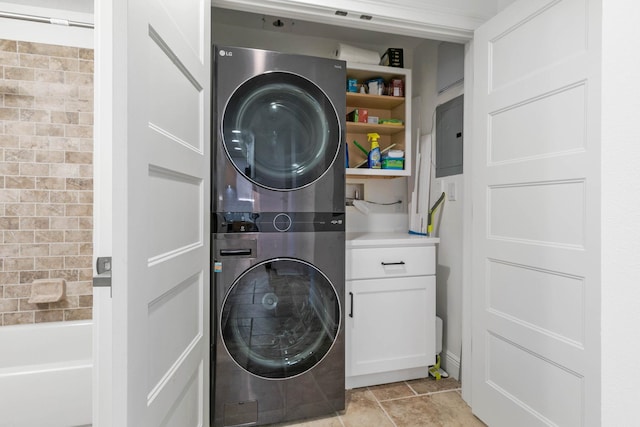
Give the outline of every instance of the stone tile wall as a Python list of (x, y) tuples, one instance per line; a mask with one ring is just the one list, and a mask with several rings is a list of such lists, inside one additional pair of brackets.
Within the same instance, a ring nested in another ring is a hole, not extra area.
[[(86, 319), (91, 318), (92, 297), (93, 153), (93, 50), (87, 49), (0, 39), (0, 325)], [(32, 280), (41, 278), (64, 278), (67, 285), (67, 297), (58, 303), (29, 304)]]

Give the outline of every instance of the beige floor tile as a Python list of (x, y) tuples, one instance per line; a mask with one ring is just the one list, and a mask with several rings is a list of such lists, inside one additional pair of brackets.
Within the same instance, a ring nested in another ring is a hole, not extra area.
[(452, 378), (444, 378), (440, 380), (436, 380), (431, 377), (427, 377), (429, 378), (419, 379), (406, 382), (417, 394), (426, 394), (430, 393), (450, 390), (459, 389), (461, 386), (460, 382)]
[(366, 388), (347, 391), (346, 411), (339, 415), (345, 427), (394, 427), (392, 423), (383, 411), (372, 392)]
[(456, 421), (455, 424), (450, 425), (458, 425), (468, 427), (478, 426), (479, 427), (486, 427), (486, 425), (472, 414), (471, 409), (462, 398), (460, 392), (454, 391), (456, 392), (447, 392), (430, 395), (432, 401), (440, 407), (445, 409), (442, 412), (444, 416)]
[(439, 427), (486, 427), (483, 423), (474, 416), (462, 398), (459, 389), (461, 383), (451, 378), (437, 381), (431, 378), (351, 390), (347, 390), (346, 399), (346, 410), (332, 416), (301, 420), (294, 422), (274, 424), (269, 427)]
[(452, 391), (420, 396), (412, 398), (394, 400), (381, 403), (397, 427), (421, 427), (432, 426), (436, 427), (440, 426), (445, 427), (481, 427), (485, 425), (471, 414), (471, 410), (462, 399), (459, 393)]
[(369, 389), (379, 401), (401, 398), (415, 396), (415, 394), (411, 388), (404, 382), (399, 382), (397, 383), (387, 384), (369, 387)]
[(343, 427), (341, 422), (337, 415), (332, 416), (322, 417), (310, 419), (305, 419), (294, 422), (285, 423), (281, 423), (269, 425), (271, 427)]

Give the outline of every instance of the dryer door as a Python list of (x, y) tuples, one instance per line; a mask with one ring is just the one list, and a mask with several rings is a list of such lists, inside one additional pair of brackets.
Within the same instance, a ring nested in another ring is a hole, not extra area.
[(304, 373), (321, 361), (331, 348), (338, 334), (340, 322), (340, 304), (335, 289), (324, 274), (310, 264), (299, 260), (279, 258), (257, 264), (241, 275), (229, 290), (222, 307), (220, 323), (222, 340), (229, 354), (240, 367), (257, 376), (270, 379), (285, 379)]
[(313, 82), (296, 74), (285, 72), (269, 72), (250, 79), (237, 88), (228, 101), (222, 116), (222, 132), (224, 148), (235, 168), (253, 183), (268, 189), (285, 191), (298, 189), (310, 185), (324, 175), (335, 160), (341, 146), (341, 130), (336, 111), (326, 94)]

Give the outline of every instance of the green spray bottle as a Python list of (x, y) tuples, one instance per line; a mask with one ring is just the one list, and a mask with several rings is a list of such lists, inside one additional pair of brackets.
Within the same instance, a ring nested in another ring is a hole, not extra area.
[(371, 145), (371, 148), (368, 154), (368, 162), (369, 168), (376, 169), (381, 169), (381, 156), (378, 139), (379, 139), (380, 135), (376, 133), (368, 133), (367, 135)]

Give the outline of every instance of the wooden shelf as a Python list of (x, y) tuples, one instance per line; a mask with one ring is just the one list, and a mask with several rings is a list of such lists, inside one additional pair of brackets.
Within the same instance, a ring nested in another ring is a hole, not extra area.
[(377, 133), (381, 135), (392, 135), (397, 133), (404, 132), (406, 126), (402, 125), (384, 125), (370, 123), (352, 122), (346, 122), (346, 126), (347, 132), (369, 133), (373, 132)]
[(390, 110), (404, 103), (406, 98), (402, 97), (398, 97), (381, 95), (373, 95), (349, 92), (346, 94), (347, 102), (347, 106), (352, 106), (362, 108), (385, 109)]

